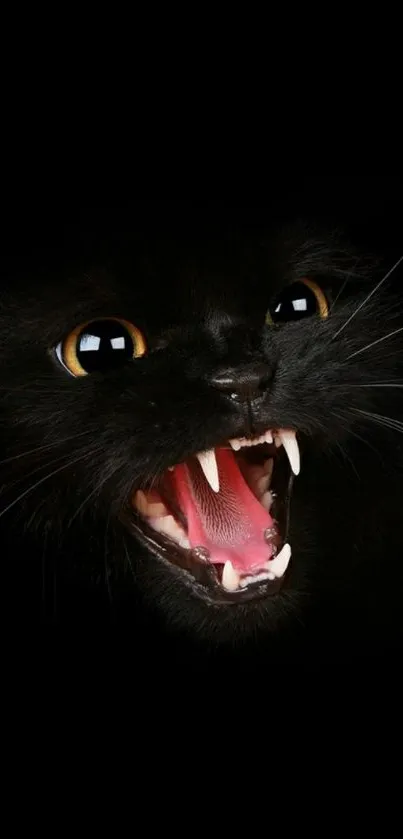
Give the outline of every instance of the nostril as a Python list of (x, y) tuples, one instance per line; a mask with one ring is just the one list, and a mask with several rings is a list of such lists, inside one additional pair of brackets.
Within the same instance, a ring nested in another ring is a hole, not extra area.
[(228, 368), (217, 372), (210, 380), (211, 385), (230, 396), (233, 400), (240, 401), (252, 400), (260, 397), (267, 389), (270, 383), (272, 376), (271, 370), (266, 364), (260, 363), (254, 364), (247, 364), (233, 368)]

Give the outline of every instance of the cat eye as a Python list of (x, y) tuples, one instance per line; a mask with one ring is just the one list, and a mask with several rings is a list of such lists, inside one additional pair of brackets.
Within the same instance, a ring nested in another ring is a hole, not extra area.
[(123, 365), (132, 359), (141, 357), (146, 351), (146, 343), (143, 335), (137, 327), (123, 319), (110, 317), (87, 322), (78, 326), (61, 342), (56, 347), (56, 355), (63, 366), (74, 376), (78, 377), (87, 375), (94, 372), (105, 372)]
[(319, 315), (322, 319), (327, 318), (329, 313), (329, 306), (325, 295), (319, 286), (307, 277), (284, 288), (276, 298), (273, 304), (268, 311), (266, 317), (266, 323), (273, 325), (291, 321), (295, 321), (315, 315)]

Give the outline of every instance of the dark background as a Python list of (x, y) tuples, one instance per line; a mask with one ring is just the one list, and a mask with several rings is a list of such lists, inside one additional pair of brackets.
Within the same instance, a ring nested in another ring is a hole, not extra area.
[(48, 182), (30, 187), (22, 182), (8, 185), (3, 197), (3, 266), (8, 273), (20, 270), (29, 270), (33, 264), (69, 258), (78, 253), (90, 253), (135, 231), (148, 237), (171, 236), (189, 239), (222, 234), (230, 230), (243, 234), (264, 232), (268, 226), (298, 219), (311, 219), (322, 224), (340, 227), (358, 244), (378, 250), (386, 256), (397, 256), (402, 248), (403, 212), (403, 176), (317, 176), (299, 177), (282, 175), (252, 186), (248, 194), (243, 195), (234, 191), (227, 196), (211, 199), (200, 193), (191, 198), (158, 198), (159, 190), (139, 188), (131, 190), (122, 183), (103, 187), (102, 179), (90, 189), (78, 184), (51, 189)]

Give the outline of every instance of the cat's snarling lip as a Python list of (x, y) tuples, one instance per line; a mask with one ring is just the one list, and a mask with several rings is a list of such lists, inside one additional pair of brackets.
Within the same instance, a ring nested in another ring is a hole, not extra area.
[(180, 569), (192, 582), (201, 596), (208, 600), (238, 603), (276, 593), (282, 585), (291, 556), (291, 547), (287, 541), (289, 505), (293, 476), (300, 472), (299, 449), (294, 429), (267, 429), (260, 436), (232, 438), (207, 451), (199, 452), (164, 472), (152, 489), (136, 489), (131, 499), (131, 508), (136, 514), (131, 517), (130, 525), (153, 553)]

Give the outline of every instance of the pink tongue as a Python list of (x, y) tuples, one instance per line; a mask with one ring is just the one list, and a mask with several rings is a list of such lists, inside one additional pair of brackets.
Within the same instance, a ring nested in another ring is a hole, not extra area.
[(244, 480), (232, 451), (220, 448), (215, 450), (220, 482), (220, 490), (217, 494), (211, 489), (202, 471), (199, 462), (195, 459), (187, 464), (179, 464), (170, 474), (180, 506), (187, 519), (187, 535), (192, 547), (202, 546), (208, 549), (212, 563), (224, 563), (229, 559), (240, 574), (256, 573), (271, 557), (273, 548), (264, 541), (264, 530), (273, 526), (273, 519), (256, 498)]

